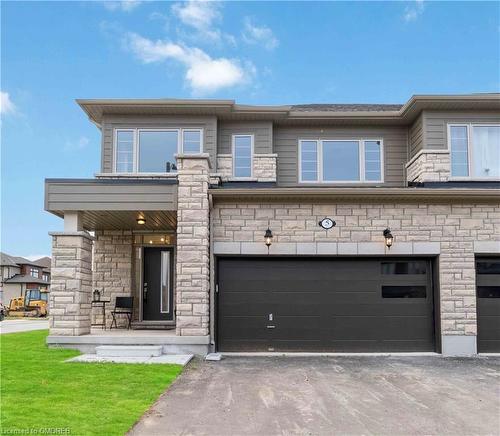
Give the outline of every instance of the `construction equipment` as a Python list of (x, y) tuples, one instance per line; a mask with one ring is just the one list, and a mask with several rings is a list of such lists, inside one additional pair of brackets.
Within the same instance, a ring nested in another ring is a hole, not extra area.
[(30, 289), (25, 292), (25, 297), (14, 298), (10, 301), (7, 313), (8, 316), (25, 317), (43, 317), (47, 316), (48, 302), (48, 293), (46, 290), (34, 289)]

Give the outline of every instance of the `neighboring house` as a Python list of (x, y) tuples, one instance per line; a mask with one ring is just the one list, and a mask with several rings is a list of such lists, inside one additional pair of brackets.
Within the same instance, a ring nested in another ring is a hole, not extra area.
[(4, 253), (0, 253), (0, 267), (1, 279), (0, 300), (5, 306), (9, 305), (11, 299), (24, 296), (27, 289), (50, 290), (50, 266), (51, 258), (45, 257), (34, 261), (21, 257), (8, 255)]
[(94, 288), (113, 305), (116, 296), (134, 296), (134, 328), (175, 328), (163, 342), (167, 350), (189, 349), (202, 354), (208, 351), (244, 351), (437, 352), (446, 355), (473, 355), (479, 352), (500, 352), (500, 94), (415, 96), (403, 105), (367, 104), (322, 104), (283, 106), (248, 106), (225, 100), (77, 100), (80, 106), (102, 133), (101, 167), (94, 179), (46, 179), (44, 209), (64, 219), (64, 231), (53, 233), (52, 322), (48, 343), (71, 344), (92, 343), (90, 332), (90, 302)]

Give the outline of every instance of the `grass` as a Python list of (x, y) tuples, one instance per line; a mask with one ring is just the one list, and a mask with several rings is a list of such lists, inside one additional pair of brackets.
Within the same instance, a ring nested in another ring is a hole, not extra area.
[(176, 365), (69, 363), (63, 361), (79, 354), (78, 350), (50, 349), (45, 345), (47, 330), (7, 334), (0, 335), (1, 363), (0, 434), (14, 434), (17, 429), (29, 434), (30, 429), (63, 429), (61, 434), (82, 435), (123, 435), (140, 417), (181, 372), (183, 367)]

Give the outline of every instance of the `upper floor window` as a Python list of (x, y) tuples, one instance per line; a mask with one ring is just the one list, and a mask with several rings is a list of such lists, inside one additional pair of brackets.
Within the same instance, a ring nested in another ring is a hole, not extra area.
[(47, 274), (43, 274), (42, 277), (44, 281), (49, 281), (49, 275)]
[(449, 144), (451, 160), (451, 176), (458, 178), (491, 179), (500, 179), (500, 125), (466, 124), (454, 124), (449, 126)]
[(233, 173), (234, 177), (243, 178), (247, 178), (252, 177), (253, 144), (253, 135), (233, 135)]
[(179, 153), (200, 153), (202, 149), (202, 129), (116, 129), (114, 161), (116, 173), (168, 173), (177, 171), (175, 155)]
[(310, 182), (345, 183), (362, 182), (366, 183), (383, 181), (383, 174), (382, 169), (383, 159), (382, 140), (299, 140), (299, 181), (305, 183)]
[(39, 270), (35, 268), (30, 268), (30, 275), (33, 277), (38, 278), (39, 276)]

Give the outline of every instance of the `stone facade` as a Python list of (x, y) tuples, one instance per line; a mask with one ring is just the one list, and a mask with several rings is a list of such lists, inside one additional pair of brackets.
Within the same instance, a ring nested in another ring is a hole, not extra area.
[[(117, 296), (132, 296), (134, 287), (133, 280), (133, 236), (131, 231), (111, 230), (104, 231), (96, 231), (95, 235), (93, 265), (93, 288), (100, 291), (102, 299), (112, 301), (107, 308), (114, 307), (115, 300)], [(93, 308), (93, 315), (98, 323), (102, 321), (101, 308)], [(117, 317), (118, 325), (125, 325), (125, 316)], [(107, 312), (107, 325), (109, 326), (111, 322), (111, 317), (109, 309)], [(134, 302), (134, 308), (137, 313), (139, 305), (137, 299)]]
[[(390, 254), (402, 253), (427, 255), (439, 253), (439, 289), (441, 304), (441, 323), (442, 335), (476, 335), (476, 302), (474, 248), (475, 241), (500, 241), (500, 204), (365, 204), (318, 204), (308, 203), (292, 204), (229, 203), (216, 205), (213, 211), (213, 231), (214, 245), (225, 241), (229, 246), (229, 252), (239, 249), (242, 254), (262, 254), (266, 252), (263, 240), (264, 231), (269, 225), (273, 232), (274, 238), (271, 254), (360, 254), (384, 255), (385, 251), (382, 232), (387, 227), (391, 228), (395, 241)], [(334, 218), (338, 225), (327, 232), (319, 227), (318, 222), (326, 216)]]
[(52, 243), (51, 287), (49, 309), (50, 315), (50, 329), (52, 335), (82, 335), (90, 332), (90, 305), (92, 290), (92, 238), (88, 233), (82, 231), (78, 232), (51, 232)]
[[(277, 154), (255, 154), (253, 157), (253, 175), (252, 179), (262, 182), (276, 182), (276, 173), (277, 169), (276, 165), (277, 158)], [(217, 157), (217, 172), (221, 177), (224, 182), (233, 178), (233, 162), (232, 155), (228, 154), (219, 154)]]
[(449, 180), (450, 176), (450, 155), (448, 151), (432, 150), (422, 150), (408, 162), (406, 166), (407, 172), (407, 182), (445, 182)]
[(178, 165), (178, 198), (176, 284), (175, 288), (176, 296), (176, 327), (178, 335), (209, 335), (209, 297), (210, 277), (209, 254), (209, 201), (208, 197), (209, 175), (210, 168), (208, 155), (189, 156), (178, 155), (177, 159)]

